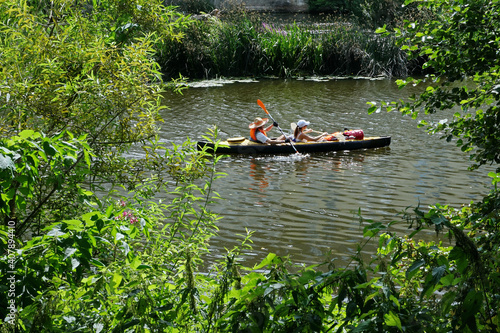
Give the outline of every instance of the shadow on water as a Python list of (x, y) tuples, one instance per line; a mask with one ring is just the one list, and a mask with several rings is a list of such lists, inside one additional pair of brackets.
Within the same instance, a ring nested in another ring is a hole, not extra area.
[[(222, 84), (189, 89), (182, 96), (166, 94), (166, 105), (171, 108), (162, 115), (166, 121), (162, 134), (163, 141), (180, 143), (188, 136), (198, 141), (209, 126), (216, 125), (222, 130), (221, 138), (247, 136), (248, 124), (256, 117), (266, 117), (255, 101), (260, 98), (283, 129), (288, 129), (290, 123), (303, 119), (310, 121), (313, 129), (332, 132), (346, 128), (362, 128), (367, 136), (389, 135), (393, 138), (390, 147), (376, 149), (325, 153), (300, 156), (229, 156), (220, 162), (218, 170), (228, 175), (216, 181), (215, 189), (225, 199), (212, 208), (224, 217), (219, 224), (219, 235), (212, 239), (210, 260), (225, 256), (225, 249), (238, 245), (245, 228), (253, 231), (253, 249), (245, 254), (249, 264), (260, 260), (269, 252), (290, 256), (294, 262), (308, 264), (321, 263), (328, 252), (344, 264), (356, 250), (356, 244), (362, 241), (362, 226), (359, 222), (358, 210), (365, 219), (384, 222), (400, 220), (399, 213), (407, 207), (419, 205), (423, 208), (436, 203), (449, 204), (457, 208), (488, 193), (490, 182), (485, 172), (469, 172), (467, 157), (454, 145), (427, 134), (416, 126), (416, 121), (396, 113), (381, 112), (368, 115), (366, 102), (399, 100), (415, 92), (410, 90), (404, 93), (390, 80), (326, 80), (312, 81), (268, 80)], [(392, 230), (408, 234), (407, 226), (403, 223)], [(437, 237), (431, 232), (424, 236), (430, 240)], [(373, 253), (373, 244), (366, 249), (365, 254)], [(439, 117), (435, 115), (428, 121), (440, 121)]]

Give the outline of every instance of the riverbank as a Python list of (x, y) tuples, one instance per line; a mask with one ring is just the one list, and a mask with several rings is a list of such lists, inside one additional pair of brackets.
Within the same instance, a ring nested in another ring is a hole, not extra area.
[(208, 16), (203, 19), (195, 20), (183, 30), (183, 39), (166, 41), (159, 47), (157, 59), (165, 79), (178, 78), (179, 74), (190, 79), (209, 79), (219, 77), (255, 77), (272, 76), (283, 78), (306, 76), (331, 76), (404, 77), (421, 73), (421, 68), (417, 62), (408, 60), (405, 52), (398, 46), (394, 37), (378, 35), (353, 23), (332, 18), (325, 18), (322, 22), (300, 21), (277, 21), (272, 17), (261, 14), (241, 14), (236, 15), (220, 16)]

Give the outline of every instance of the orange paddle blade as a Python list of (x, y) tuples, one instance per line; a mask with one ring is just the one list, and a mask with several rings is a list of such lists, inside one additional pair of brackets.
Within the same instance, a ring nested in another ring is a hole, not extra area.
[(257, 103), (266, 113), (267, 114), (269, 115), (269, 113), (266, 108), (262, 101), (259, 99), (258, 98)]

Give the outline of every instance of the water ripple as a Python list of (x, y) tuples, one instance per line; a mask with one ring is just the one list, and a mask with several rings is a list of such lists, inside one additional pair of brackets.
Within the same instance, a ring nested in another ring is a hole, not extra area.
[[(260, 98), (285, 131), (290, 131), (290, 123), (302, 118), (311, 122), (311, 128), (322, 131), (337, 131), (345, 128), (362, 128), (367, 136), (380, 135), (392, 135), (391, 147), (378, 149), (320, 154), (258, 157), (236, 156), (223, 159), (218, 169), (228, 176), (215, 182), (215, 190), (226, 199), (213, 208), (224, 217), (219, 224), (219, 235), (211, 241), (211, 258), (223, 257), (225, 249), (238, 245), (245, 228), (253, 231), (253, 250), (245, 253), (249, 262), (260, 261), (269, 252), (291, 256), (293, 261), (308, 264), (319, 263), (328, 256), (336, 257), (340, 263), (347, 263), (356, 251), (356, 244), (363, 242), (362, 232), (367, 220), (387, 222), (401, 219), (399, 213), (408, 207), (426, 207), (437, 202), (457, 207), (488, 193), (489, 179), (482, 174), (469, 172), (467, 157), (451, 143), (445, 142), (418, 129), (414, 120), (396, 113), (382, 112), (368, 115), (366, 103), (370, 101), (395, 100), (405, 97), (392, 81), (340, 80), (323, 82), (270, 80), (250, 83), (236, 82), (225, 86), (188, 89), (183, 96), (167, 95), (167, 103), (170, 108), (164, 115), (166, 121), (162, 135), (164, 141), (181, 142), (188, 136), (197, 140), (213, 124), (221, 129), (221, 138), (248, 135), (248, 124), (257, 116), (266, 116), (255, 102)], [(408, 226), (404, 223), (393, 228), (397, 233), (409, 233)], [(369, 244), (364, 253), (369, 254), (376, 244)], [(359, 211), (365, 223), (360, 225)], [(435, 237), (434, 233), (427, 233), (425, 237)]]

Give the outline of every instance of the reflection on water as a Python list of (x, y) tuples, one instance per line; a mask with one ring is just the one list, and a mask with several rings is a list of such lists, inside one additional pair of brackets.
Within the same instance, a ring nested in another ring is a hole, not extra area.
[[(321, 262), (329, 252), (344, 264), (356, 250), (356, 244), (362, 241), (362, 227), (359, 222), (358, 211), (367, 219), (386, 222), (399, 219), (398, 214), (408, 206), (427, 206), (438, 202), (458, 207), (482, 196), (488, 192), (489, 181), (484, 172), (469, 172), (467, 158), (453, 144), (445, 142), (418, 129), (414, 120), (396, 113), (383, 112), (367, 115), (367, 101), (394, 100), (405, 97), (392, 81), (344, 80), (328, 80), (323, 82), (268, 80), (260, 82), (238, 82), (221, 86), (188, 89), (182, 96), (166, 94), (166, 104), (171, 108), (163, 115), (168, 125), (162, 133), (163, 141), (180, 143), (188, 136), (199, 140), (207, 128), (215, 124), (221, 128), (223, 138), (247, 135), (248, 125), (256, 116), (265, 116), (255, 101), (260, 98), (283, 129), (287, 129), (290, 123), (302, 119), (310, 120), (312, 129), (333, 132), (345, 128), (362, 128), (367, 136), (392, 135), (391, 146), (377, 149), (304, 155), (294, 154), (287, 156), (233, 156), (222, 159), (218, 171), (225, 172), (228, 176), (215, 182), (215, 189), (225, 199), (213, 208), (224, 217), (219, 224), (219, 235), (211, 241), (212, 258), (225, 256), (225, 249), (237, 245), (246, 228), (253, 231), (253, 250), (246, 253), (249, 264), (260, 260), (269, 252), (290, 256), (294, 262), (312, 264)], [(403, 223), (393, 230), (402, 233), (409, 232)], [(440, 121), (439, 116), (434, 116), (428, 121)], [(430, 232), (426, 237), (434, 238)]]

